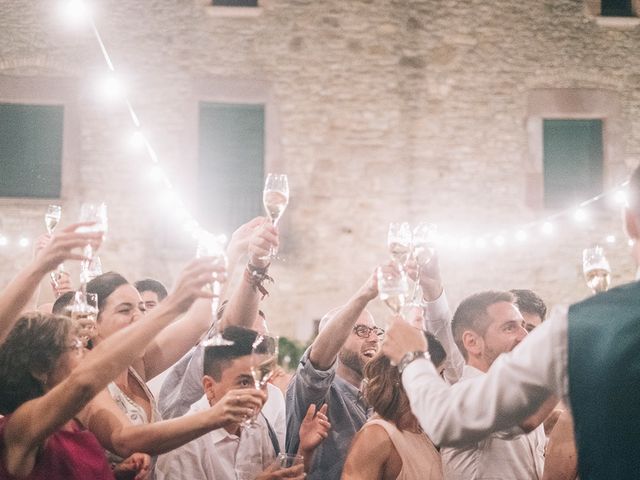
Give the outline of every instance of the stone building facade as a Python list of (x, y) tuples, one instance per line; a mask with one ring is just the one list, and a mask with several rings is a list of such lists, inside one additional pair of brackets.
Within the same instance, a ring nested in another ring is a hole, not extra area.
[[(580, 226), (559, 218), (554, 235), (518, 243), (510, 235), (520, 226), (554, 213), (542, 207), (541, 118), (604, 118), (605, 189), (620, 183), (640, 159), (640, 26), (635, 19), (599, 19), (599, 0), (322, 0), (261, 0), (259, 8), (239, 10), (212, 7), (204, 0), (93, 1), (95, 21), (116, 67), (128, 79), (128, 95), (159, 158), (186, 204), (197, 211), (193, 186), (197, 175), (197, 103), (200, 99), (266, 104), (266, 170), (288, 172), (292, 196), (282, 224), (282, 261), (272, 266), (276, 283), (264, 307), (281, 334), (308, 339), (314, 319), (347, 299), (386, 256), (386, 231), (389, 221), (433, 221), (447, 237), (439, 252), (451, 303), (481, 289), (535, 288), (550, 304), (574, 301), (588, 295), (581, 273), (581, 249), (611, 233), (617, 242), (607, 246), (616, 284), (633, 277), (618, 218), (607, 206), (592, 211), (591, 220)], [(70, 30), (59, 21), (54, 2), (0, 1), (0, 102), (63, 102), (65, 111), (62, 206), (71, 220), (84, 199), (102, 199), (110, 206), (110, 233), (102, 253), (103, 264), (134, 279), (149, 275), (170, 283), (196, 246), (176, 238), (178, 226), (164, 208), (149, 174), (149, 157), (124, 145), (132, 122), (123, 105), (107, 105), (93, 98), (92, 83), (107, 70), (90, 28)], [(33, 238), (43, 231), (42, 214), (49, 200), (0, 199), (0, 232), (11, 238), (23, 234)], [(3, 283), (30, 257), (29, 249), (10, 244), (0, 249), (0, 277)], [(473, 238), (505, 230), (506, 245), (476, 248)], [(387, 313), (377, 301), (371, 307), (381, 321)], [(465, 238), (472, 239), (470, 248), (455, 245)]]

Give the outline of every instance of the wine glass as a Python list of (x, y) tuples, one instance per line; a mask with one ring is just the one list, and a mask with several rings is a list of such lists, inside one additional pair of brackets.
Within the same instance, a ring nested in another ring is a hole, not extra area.
[[(227, 259), (224, 247), (225, 239), (223, 236), (216, 236), (207, 232), (200, 232), (196, 255), (198, 258), (203, 257), (213, 257), (215, 265), (222, 266), (227, 266)], [(214, 279), (207, 287), (213, 296), (211, 301), (212, 325), (207, 335), (206, 345), (216, 346), (225, 345), (233, 345), (234, 342), (224, 339), (218, 329), (217, 311), (220, 303), (220, 299), (222, 291), (222, 284), (217, 275), (214, 275)]]
[(82, 283), (87, 283), (98, 276), (102, 275), (103, 271), (101, 261), (99, 255), (94, 255), (89, 262), (86, 270), (81, 271), (81, 276), (83, 276)]
[[(96, 327), (97, 317), (99, 312), (98, 307), (98, 297), (96, 293), (88, 293), (81, 290), (75, 292), (73, 301), (66, 309), (69, 315), (79, 328), (84, 329), (95, 329)], [(91, 337), (85, 336), (84, 335), (81, 339), (86, 347)]]
[(425, 222), (421, 222), (413, 229), (412, 244), (412, 258), (416, 261), (418, 269), (417, 276), (411, 296), (412, 301), (412, 305), (420, 305), (416, 297), (419, 288), (421, 268), (427, 265), (431, 260), (435, 253), (435, 237), (437, 233), (437, 225)]
[[(60, 205), (49, 205), (45, 214), (45, 224), (48, 235), (52, 235), (55, 229), (61, 218), (62, 208)], [(64, 266), (61, 262), (54, 271), (50, 273), (51, 280), (55, 287), (58, 287), (58, 283), (60, 278), (64, 271)]]
[[(80, 213), (79, 222), (94, 222), (93, 224), (79, 227), (76, 231), (82, 233), (100, 232), (106, 234), (108, 227), (107, 207), (105, 203), (96, 204), (92, 203), (82, 203)], [(83, 291), (86, 285), (87, 273), (90, 263), (93, 258), (94, 252), (92, 245), (89, 243), (84, 248), (83, 253), (86, 258), (81, 264), (81, 282)]]
[[(252, 346), (251, 359), (251, 371), (254, 381), (255, 389), (262, 390), (274, 374), (278, 366), (278, 350), (279, 338), (276, 336), (262, 335), (258, 335)], [(243, 427), (248, 428), (254, 428), (257, 424), (256, 420), (257, 413), (248, 419), (243, 422)]]
[(400, 265), (404, 265), (408, 259), (411, 251), (412, 235), (410, 224), (406, 222), (399, 223), (393, 222), (389, 224), (387, 243), (389, 252), (393, 260)]
[[(274, 227), (276, 226), (288, 204), (289, 198), (289, 193), (288, 178), (286, 174), (281, 174), (269, 173), (266, 178), (263, 193), (263, 202), (266, 212)], [(267, 259), (275, 258), (277, 251), (273, 247)]]
[(379, 297), (387, 305), (394, 315), (400, 315), (404, 306), (407, 295), (409, 290), (406, 273), (401, 264), (394, 262), (392, 264), (377, 268), (377, 277)]
[(611, 269), (608, 261), (601, 246), (596, 245), (595, 247), (583, 249), (583, 271), (587, 285), (592, 290), (594, 294), (607, 291), (609, 287), (611, 278)]
[(61, 206), (57, 205), (49, 205), (45, 214), (45, 223), (48, 234), (51, 235), (54, 231), (61, 218), (61, 214), (62, 210)]
[(281, 452), (278, 456), (276, 460), (280, 468), (287, 469), (285, 468), (290, 468), (303, 463), (305, 459), (301, 455), (285, 453), (286, 452)]

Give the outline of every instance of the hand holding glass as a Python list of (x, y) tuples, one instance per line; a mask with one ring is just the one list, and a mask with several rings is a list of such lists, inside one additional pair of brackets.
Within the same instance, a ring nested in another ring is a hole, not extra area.
[[(279, 338), (276, 336), (258, 335), (252, 346), (251, 361), (251, 373), (254, 380), (255, 389), (262, 390), (273, 376), (278, 367), (278, 348)], [(257, 413), (243, 422), (243, 427), (248, 428), (254, 428), (257, 424), (255, 420)]]
[(394, 315), (400, 315), (405, 303), (409, 288), (406, 274), (401, 264), (395, 263), (379, 267), (377, 271), (378, 291), (380, 299), (387, 305)]

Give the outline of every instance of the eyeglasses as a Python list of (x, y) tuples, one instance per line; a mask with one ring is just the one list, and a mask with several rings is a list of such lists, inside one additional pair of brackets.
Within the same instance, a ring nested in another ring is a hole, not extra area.
[(353, 330), (358, 337), (366, 339), (368, 338), (373, 331), (380, 339), (384, 336), (384, 330), (376, 326), (374, 327), (369, 327), (365, 325), (359, 325), (353, 326)]

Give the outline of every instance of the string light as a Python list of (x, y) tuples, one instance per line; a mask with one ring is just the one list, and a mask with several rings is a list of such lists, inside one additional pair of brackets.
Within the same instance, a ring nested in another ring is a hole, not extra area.
[[(81, 0), (67, 0), (64, 5), (64, 11), (67, 21), (75, 23), (82, 21), (90, 25), (110, 74), (103, 80), (101, 89), (105, 97), (112, 99), (119, 98), (124, 101), (135, 129), (128, 142), (135, 148), (145, 147), (152, 164), (149, 175), (163, 190), (159, 196), (163, 200), (163, 204), (168, 204), (185, 231), (195, 238), (200, 238), (205, 232), (179, 199), (169, 179), (159, 165), (158, 156), (151, 144), (140, 130), (141, 124), (137, 114), (126, 94), (123, 84), (115, 75), (115, 68), (86, 3)], [(530, 239), (529, 233), (537, 231), (544, 236), (549, 236), (556, 232), (555, 219), (572, 216), (575, 221), (583, 223), (589, 218), (586, 207), (606, 196), (619, 205), (626, 205), (627, 199), (625, 188), (628, 182), (624, 182), (611, 192), (604, 192), (581, 203), (577, 208), (569, 209), (527, 224), (515, 226), (513, 236), (507, 233), (509, 238), (515, 238), (520, 244)], [(467, 249), (473, 246), (478, 249), (486, 248), (490, 240), (497, 246), (505, 246), (507, 237), (504, 232), (476, 236), (474, 241), (467, 237), (459, 240), (441, 234), (438, 239), (438, 244), (447, 247)], [(610, 234), (605, 237), (607, 243), (615, 243), (616, 239), (614, 235)], [(0, 246), (8, 245), (8, 239), (0, 234)], [(20, 241), (21, 247), (24, 240), (29, 241), (25, 236)]]
[(18, 245), (23, 248), (29, 247), (30, 241), (29, 239), (25, 237), (21, 237), (18, 242)]
[(3, 235), (0, 235), (0, 247), (2, 247), (7, 246), (9, 242), (7, 237)]

